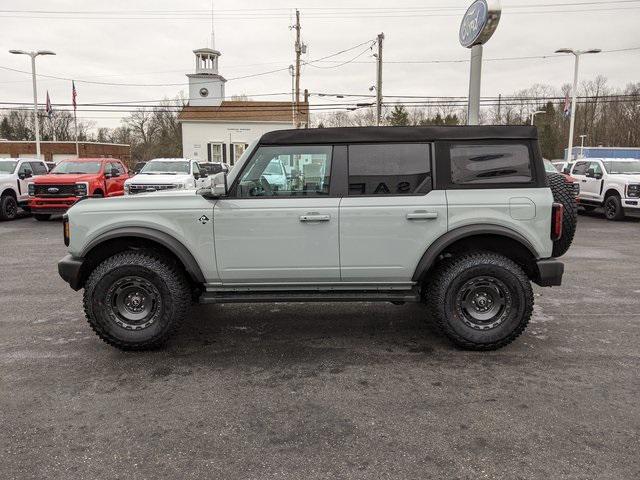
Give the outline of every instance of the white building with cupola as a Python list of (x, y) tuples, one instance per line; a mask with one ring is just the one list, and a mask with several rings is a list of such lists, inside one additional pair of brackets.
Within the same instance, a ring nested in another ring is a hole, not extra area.
[[(193, 73), (188, 73), (189, 91), (188, 105), (183, 108), (178, 117), (182, 130), (183, 156), (201, 161), (222, 162), (233, 165), (251, 142), (267, 132), (275, 130), (293, 128), (294, 115), (292, 102), (239, 100), (227, 100), (225, 94), (225, 85), (227, 81), (219, 72), (219, 60), (222, 53), (214, 48), (201, 48), (193, 51), (195, 58), (195, 69)], [(303, 126), (308, 125), (308, 102), (301, 102), (299, 118)]]

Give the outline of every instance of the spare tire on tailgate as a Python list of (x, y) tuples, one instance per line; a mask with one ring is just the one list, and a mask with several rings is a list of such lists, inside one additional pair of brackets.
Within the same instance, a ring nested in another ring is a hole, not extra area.
[(564, 207), (563, 211), (562, 236), (553, 242), (553, 249), (552, 253), (553, 257), (559, 257), (568, 251), (574, 237), (577, 224), (577, 205), (575, 197), (571, 187), (565, 180), (564, 175), (551, 173), (547, 176), (549, 185), (555, 202), (562, 203)]

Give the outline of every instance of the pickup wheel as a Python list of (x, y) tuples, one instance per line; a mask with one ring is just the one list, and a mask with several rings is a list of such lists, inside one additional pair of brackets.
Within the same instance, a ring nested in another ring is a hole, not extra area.
[(18, 209), (18, 205), (16, 200), (11, 194), (5, 194), (0, 199), (0, 220), (12, 220), (16, 218)]
[(183, 272), (178, 270), (163, 258), (150, 253), (129, 251), (117, 254), (103, 261), (91, 274), (86, 283), (84, 293), (84, 309), (88, 322), (97, 335), (108, 344), (123, 350), (143, 350), (155, 348), (165, 343), (181, 324), (189, 307), (191, 296), (189, 284)]
[(562, 175), (558, 174), (550, 174), (548, 177), (548, 182), (553, 195), (554, 201), (563, 204), (562, 233), (561, 237), (553, 242), (552, 257), (559, 257), (568, 251), (574, 237), (577, 225), (577, 205), (573, 190), (569, 186)]
[(604, 202), (604, 209), (605, 217), (609, 220), (617, 221), (625, 218), (620, 197), (616, 194), (611, 194), (607, 196)]
[(472, 350), (494, 350), (509, 344), (525, 330), (531, 315), (534, 301), (531, 285), (523, 269), (507, 257), (491, 252), (476, 252), (444, 261), (437, 270), (426, 291), (427, 301), (433, 317), (444, 334), (456, 345), (462, 348)]

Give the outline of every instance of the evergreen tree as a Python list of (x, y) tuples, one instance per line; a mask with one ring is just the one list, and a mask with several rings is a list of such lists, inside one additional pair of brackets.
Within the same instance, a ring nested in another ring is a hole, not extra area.
[(405, 126), (409, 125), (409, 115), (407, 111), (404, 106), (400, 104), (401, 105), (395, 105), (393, 110), (387, 118), (387, 120), (391, 126)]

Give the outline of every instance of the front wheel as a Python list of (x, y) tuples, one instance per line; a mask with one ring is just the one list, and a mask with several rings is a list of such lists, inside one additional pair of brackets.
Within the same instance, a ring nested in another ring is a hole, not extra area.
[(492, 252), (476, 252), (445, 261), (437, 270), (426, 291), (427, 301), (430, 306), (433, 317), (444, 334), (456, 345), (462, 348), (473, 350), (494, 350), (509, 344), (525, 330), (531, 315), (534, 301), (531, 285), (522, 268), (508, 258)]
[(18, 205), (16, 199), (11, 195), (5, 195), (0, 198), (0, 220), (12, 220), (16, 218), (18, 209)]
[(189, 284), (183, 272), (177, 269), (167, 259), (143, 252), (121, 252), (103, 261), (90, 275), (84, 289), (84, 309), (89, 324), (100, 338), (107, 343), (122, 350), (144, 350), (161, 346), (177, 330), (188, 310), (191, 297)]
[(604, 206), (605, 217), (609, 220), (613, 220), (615, 221), (624, 219), (625, 215), (622, 206), (620, 197), (617, 195), (610, 195), (605, 199)]

